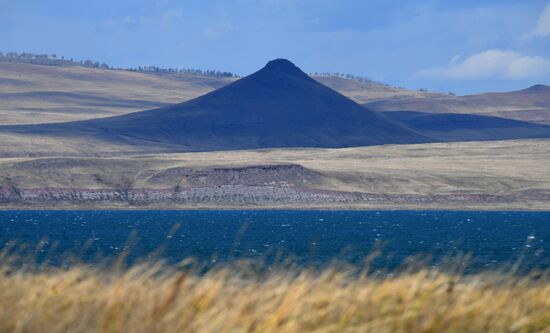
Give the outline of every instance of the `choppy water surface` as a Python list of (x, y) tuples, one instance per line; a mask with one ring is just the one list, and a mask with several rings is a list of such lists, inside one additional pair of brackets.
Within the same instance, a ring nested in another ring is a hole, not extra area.
[(158, 249), (162, 249), (160, 256), (174, 263), (188, 256), (211, 262), (218, 262), (238, 258), (259, 258), (268, 262), (291, 256), (299, 264), (321, 264), (336, 260), (359, 263), (376, 248), (382, 247), (383, 253), (375, 263), (381, 267), (395, 267), (406, 257), (429, 254), (433, 256), (435, 262), (446, 256), (452, 256), (459, 253), (471, 253), (474, 258), (470, 266), (478, 269), (521, 261), (526, 268), (550, 268), (550, 212), (506, 212), (374, 211), (0, 211), (0, 240), (2, 245), (14, 240), (27, 244), (38, 259), (55, 262), (56, 254), (69, 251), (88, 261), (96, 260), (97, 256), (116, 257), (125, 251), (130, 253), (130, 258), (143, 257)]

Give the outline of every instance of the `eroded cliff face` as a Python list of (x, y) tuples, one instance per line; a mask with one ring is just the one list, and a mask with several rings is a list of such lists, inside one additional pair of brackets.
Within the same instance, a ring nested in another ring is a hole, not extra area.
[(319, 173), (299, 165), (291, 164), (282, 164), (280, 165), (260, 165), (236, 167), (202, 168), (176, 167), (167, 169), (154, 174), (147, 181), (153, 184), (164, 184), (176, 182), (181, 186), (196, 187), (200, 187), (225, 186), (230, 185), (235, 186), (239, 185), (252, 186), (293, 187), (299, 187), (321, 185), (327, 182), (327, 179)]
[[(258, 165), (238, 167), (220, 167), (206, 168), (174, 167), (151, 173), (143, 172), (140, 180), (125, 178), (119, 181), (106, 180), (102, 177), (89, 176), (93, 181), (89, 187), (70, 186), (18, 187), (14, 180), (4, 181), (0, 186), (0, 203), (38, 203), (42, 204), (53, 203), (113, 203), (137, 206), (162, 203), (232, 205), (236, 206), (254, 204), (264, 205), (272, 203), (297, 204), (335, 202), (348, 202), (361, 200), (361, 194), (315, 189), (330, 181), (322, 175), (314, 171), (295, 164), (279, 164), (275, 165)], [(36, 165), (31, 165), (33, 170), (47, 170), (44, 174), (51, 174), (51, 161), (41, 161)], [(83, 167), (79, 164), (70, 165), (63, 164), (64, 168)], [(83, 178), (79, 173), (78, 178)]]
[(7, 203), (72, 203), (116, 203), (131, 206), (144, 206), (161, 203), (168, 204), (170, 203), (200, 205), (240, 206), (253, 205), (265, 206), (286, 204), (295, 205), (322, 204), (357, 204), (375, 202), (386, 204), (393, 203), (447, 203), (451, 202), (476, 203), (497, 203), (510, 202), (509, 198), (499, 196), (479, 195), (471, 194), (430, 196), (416, 195), (383, 195), (368, 193), (346, 192), (289, 187), (261, 186), (235, 185), (222, 185), (207, 187), (167, 189), (130, 189), (126, 190), (106, 189), (65, 189), (59, 188), (37, 189), (20, 189), (16, 190), (2, 188), (0, 192), (0, 202)]
[[(332, 179), (328, 176), (302, 166), (293, 164), (278, 164), (228, 167), (193, 168), (189, 167), (173, 167), (154, 172), (142, 172), (140, 181), (132, 180), (117, 182), (109, 182), (100, 179), (90, 187), (68, 186), (25, 187), (18, 186), (16, 180), (7, 179), (0, 183), (0, 207), (84, 207), (174, 207), (178, 208), (193, 207), (225, 207), (229, 208), (250, 207), (266, 208), (275, 207), (350, 207), (379, 206), (399, 208), (404, 207), (421, 208), (426, 206), (441, 207), (448, 205), (461, 206), (504, 205), (520, 201), (514, 196), (465, 193), (438, 195), (414, 194), (381, 194), (377, 193), (330, 190)], [(550, 200), (550, 194), (543, 191), (532, 191), (525, 194), (534, 200), (545, 201)]]

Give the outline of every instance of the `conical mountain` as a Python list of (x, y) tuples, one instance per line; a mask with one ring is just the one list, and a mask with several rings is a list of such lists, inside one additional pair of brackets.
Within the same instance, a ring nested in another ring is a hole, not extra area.
[(91, 135), (114, 141), (155, 143), (161, 145), (179, 146), (179, 150), (190, 151), (290, 147), (345, 147), (397, 143), (415, 143), (428, 142), (428, 138), (379, 113), (368, 110), (344, 96), (312, 79), (288, 60), (278, 59), (269, 62), (264, 68), (227, 86), (193, 100), (172, 106), (115, 117), (53, 125), (47, 125), (49, 133), (55, 128), (70, 135)]

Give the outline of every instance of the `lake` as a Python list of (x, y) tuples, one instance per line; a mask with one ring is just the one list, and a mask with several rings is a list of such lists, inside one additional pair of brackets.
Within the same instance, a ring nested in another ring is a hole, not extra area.
[(190, 256), (210, 263), (242, 258), (260, 259), (269, 262), (291, 258), (296, 263), (306, 265), (319, 265), (335, 260), (359, 264), (375, 249), (381, 249), (382, 253), (374, 264), (381, 268), (394, 268), (409, 256), (432, 255), (432, 264), (438, 264), (443, 258), (469, 252), (473, 258), (467, 268), (473, 270), (521, 262), (523, 268), (550, 268), (550, 212), (398, 211), (246, 211), (0, 211), (0, 240), (3, 247), (12, 239), (31, 246), (27, 248), (39, 261), (60, 262), (60, 254), (69, 252), (88, 262), (119, 256), (122, 252), (129, 253), (130, 260), (143, 257), (157, 250), (157, 256), (174, 263)]

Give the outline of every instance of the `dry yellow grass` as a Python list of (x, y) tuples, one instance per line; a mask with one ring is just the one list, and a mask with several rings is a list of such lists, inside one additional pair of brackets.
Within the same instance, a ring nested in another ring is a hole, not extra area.
[(349, 79), (331, 75), (327, 76), (319, 75), (317, 76), (311, 76), (316, 80), (325, 85), (339, 92), (349, 98), (361, 104), (389, 99), (391, 100), (395, 99), (414, 98), (418, 99), (444, 97), (445, 95), (439, 93), (425, 92), (394, 87), (374, 82), (363, 82), (353, 79)]
[(165, 104), (173, 104), (194, 98), (233, 82), (236, 78), (221, 78), (184, 73), (168, 75), (161, 75), (118, 70), (107, 70), (74, 66), (49, 66), (32, 64), (0, 62), (0, 124), (21, 124), (72, 121), (123, 114), (155, 108)]
[(291, 332), (550, 332), (550, 284), (547, 278), (534, 278), (506, 276), (490, 273), (475, 275), (453, 275), (427, 269), (380, 278), (339, 269), (334, 266), (318, 271), (303, 269), (281, 269), (258, 275), (246, 274), (247, 269), (227, 268), (212, 269), (202, 276), (190, 270), (177, 270), (155, 265), (142, 265), (123, 270), (103, 270), (84, 267), (35, 271), (9, 270), (9, 265), (4, 265), (0, 271), (0, 332)]

